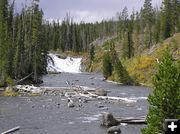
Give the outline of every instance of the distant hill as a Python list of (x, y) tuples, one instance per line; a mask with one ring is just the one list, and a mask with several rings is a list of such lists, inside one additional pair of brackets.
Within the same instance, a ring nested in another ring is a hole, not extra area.
[[(156, 71), (156, 64), (162, 61), (161, 60), (161, 59), (163, 51), (166, 47), (169, 47), (170, 50), (173, 54), (173, 56), (175, 60), (180, 59), (180, 33), (177, 33), (173, 36), (165, 40), (160, 43), (153, 45), (150, 49), (146, 49), (141, 53), (138, 55), (137, 55), (130, 59), (121, 59), (123, 63), (132, 78), (141, 84), (151, 86), (152, 80), (152, 78)], [(105, 42), (102, 46), (96, 46), (96, 52), (94, 61), (91, 67), (88, 66), (88, 60), (85, 61), (86, 67), (87, 67), (86, 70), (89, 71), (97, 72), (101, 71), (102, 67), (102, 61), (104, 52), (108, 50), (108, 47)], [(119, 44), (118, 43), (115, 38), (111, 39), (114, 40), (116, 43), (116, 51), (118, 52), (120, 59), (121, 57), (121, 45)], [(113, 75), (108, 79), (115, 81), (116, 81), (116, 75), (114, 72)]]

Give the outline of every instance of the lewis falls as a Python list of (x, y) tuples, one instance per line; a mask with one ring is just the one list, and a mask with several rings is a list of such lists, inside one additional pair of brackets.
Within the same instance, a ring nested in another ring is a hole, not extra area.
[(57, 55), (58, 54), (53, 54), (51, 53), (47, 55), (49, 56), (48, 61), (47, 71), (50, 72), (57, 73), (61, 72), (76, 73), (80, 73), (81, 71), (82, 58), (77, 58), (69, 57), (63, 58)]

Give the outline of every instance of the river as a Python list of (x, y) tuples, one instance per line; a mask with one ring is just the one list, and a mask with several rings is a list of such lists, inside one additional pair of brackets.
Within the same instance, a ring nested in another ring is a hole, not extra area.
[[(104, 112), (111, 112), (114, 116), (121, 117), (129, 117), (146, 116), (148, 108), (148, 104), (146, 98), (150, 94), (151, 89), (145, 87), (129, 86), (124, 86), (104, 81), (103, 82), (103, 77), (101, 74), (93, 73), (62, 73), (60, 74), (56, 74), (46, 75), (42, 78), (44, 82), (41, 86), (50, 87), (68, 87), (74, 85), (79, 85), (87, 87), (102, 88), (109, 91), (107, 96), (113, 96), (125, 98), (127, 99), (127, 101), (113, 101), (109, 102), (104, 100), (94, 101), (90, 101), (87, 103), (83, 103), (80, 108), (67, 108), (67, 100), (62, 96), (54, 96), (50, 95), (29, 97), (28, 96), (10, 97), (4, 97), (0, 96), (0, 132), (7, 130), (16, 126), (20, 126), (22, 128), (13, 134), (106, 134), (107, 129), (100, 127), (101, 113)], [(122, 134), (139, 134), (141, 128), (145, 127), (145, 125), (121, 125)], [(137, 102), (129, 102), (128, 100), (134, 100)], [(104, 107), (98, 107), (98, 105), (102, 105)]]

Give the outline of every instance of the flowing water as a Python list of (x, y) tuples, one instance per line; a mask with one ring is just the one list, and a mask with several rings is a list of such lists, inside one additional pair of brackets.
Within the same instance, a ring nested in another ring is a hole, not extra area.
[[(107, 96), (121, 97), (128, 101), (121, 101), (123, 102), (114, 101), (110, 102), (103, 100), (94, 101), (90, 101), (87, 103), (83, 103), (81, 107), (77, 108), (67, 108), (67, 101), (65, 97), (46, 95), (48, 96), (24, 97), (0, 97), (0, 133), (4, 131), (17, 126), (21, 126), (21, 129), (14, 134), (105, 134), (107, 133), (105, 128), (100, 127), (101, 113), (104, 112), (111, 112), (114, 116), (121, 117), (133, 117), (144, 116), (147, 114), (148, 106), (146, 98), (149, 94), (151, 90), (145, 87), (129, 86), (124, 86), (103, 81), (103, 78), (101, 74), (85, 73), (71, 74), (73, 73), (62, 73), (60, 74), (46, 75), (42, 78), (44, 82), (41, 86), (50, 87), (68, 87), (76, 85), (85, 86), (85, 87), (102, 88), (109, 91)], [(128, 126), (121, 125), (122, 134), (139, 134), (141, 128), (146, 127), (143, 125), (126, 125)], [(136, 100), (132, 103), (127, 100)], [(100, 104), (104, 107), (99, 107)]]

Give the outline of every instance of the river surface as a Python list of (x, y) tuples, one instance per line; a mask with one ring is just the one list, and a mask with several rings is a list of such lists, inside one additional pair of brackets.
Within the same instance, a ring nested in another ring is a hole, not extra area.
[[(68, 87), (76, 85), (95, 88), (102, 88), (109, 91), (107, 96), (112, 96), (119, 97), (136, 100), (136, 102), (131, 103), (127, 101), (113, 101), (109, 102), (104, 100), (92, 101), (87, 102), (89, 103), (83, 103), (81, 107), (77, 108), (68, 108), (66, 98), (61, 96), (54, 96), (50, 95), (42, 96), (30, 97), (26, 96), (18, 97), (4, 97), (0, 96), (0, 133), (7, 130), (17, 126), (21, 126), (21, 129), (13, 134), (106, 134), (107, 129), (100, 126), (101, 117), (101, 113), (106, 112), (110, 112), (116, 117), (133, 117), (144, 116), (147, 114), (148, 106), (146, 98), (149, 94), (151, 90), (145, 87), (129, 86), (124, 86), (103, 81), (103, 78), (101, 74), (87, 73), (72, 74), (68, 73), (62, 73), (60, 74), (45, 75), (43, 78), (44, 83), (40, 86), (51, 87)], [(145, 125), (126, 125), (128, 126), (121, 125), (122, 134), (139, 134), (141, 128), (145, 127)], [(99, 105), (104, 106), (99, 108)]]

